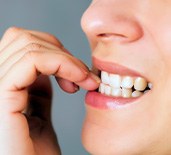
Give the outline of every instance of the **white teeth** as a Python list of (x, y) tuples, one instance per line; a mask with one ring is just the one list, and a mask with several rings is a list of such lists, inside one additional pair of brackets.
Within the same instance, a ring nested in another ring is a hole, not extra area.
[(104, 89), (105, 93), (104, 91), (104, 94), (109, 96), (111, 93), (111, 87), (106, 85)]
[(130, 89), (122, 88), (122, 97), (126, 98), (130, 98), (132, 95), (132, 89)]
[(142, 95), (143, 93), (138, 91), (134, 91), (132, 94), (132, 97), (138, 97)]
[(99, 93), (100, 91), (103, 95), (105, 91), (105, 84), (101, 83), (100, 82), (99, 91)]
[(107, 72), (103, 71), (101, 73), (101, 79), (104, 84), (109, 84), (109, 74)]
[[(138, 78), (127, 76), (123, 76), (123, 77), (117, 74), (110, 74), (105, 71), (101, 71), (101, 78), (102, 82), (99, 87), (99, 92), (108, 96), (119, 97), (127, 98), (134, 97), (138, 97), (149, 91), (148, 89), (152, 89), (152, 83), (148, 83), (147, 80), (141, 77), (136, 77)], [(135, 90), (133, 93), (132, 91), (135, 89)]]
[(121, 84), (121, 76), (120, 76), (116, 74), (110, 74), (109, 77), (109, 85), (115, 88), (120, 88)]
[(123, 96), (122, 95), (122, 89), (120, 88), (112, 88), (111, 95), (115, 97)]
[(136, 77), (134, 84), (134, 88), (139, 91), (144, 91), (147, 86), (147, 82), (144, 78), (138, 77), (137, 79)]
[(124, 76), (126, 77), (123, 77), (121, 85), (121, 87), (126, 88), (132, 88), (134, 83), (133, 78), (128, 76)]

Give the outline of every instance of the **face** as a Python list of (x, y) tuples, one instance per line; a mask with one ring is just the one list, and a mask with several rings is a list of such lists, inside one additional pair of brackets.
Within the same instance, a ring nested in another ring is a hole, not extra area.
[(170, 96), (171, 88), (171, 0), (93, 0), (89, 7), (84, 14), (81, 21), (82, 27), (88, 38), (92, 51), (92, 59), (94, 71), (101, 76), (102, 81), (99, 91), (89, 92), (86, 96), (86, 116), (83, 128), (82, 139), (84, 147), (93, 155), (152, 155), (167, 155), (171, 154), (171, 95)]

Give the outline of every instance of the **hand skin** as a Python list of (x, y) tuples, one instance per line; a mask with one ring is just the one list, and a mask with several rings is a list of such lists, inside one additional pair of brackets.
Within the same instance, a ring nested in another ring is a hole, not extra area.
[(55, 37), (47, 33), (40, 32), (21, 29), (21, 28), (12, 27), (7, 30), (1, 40), (0, 45), (0, 105), (0, 155), (57, 155), (61, 154), (55, 133), (53, 129), (50, 116), (51, 114), (51, 110), (52, 91), (50, 81), (48, 77), (50, 75), (54, 75), (60, 87), (65, 91), (69, 93), (74, 93), (81, 87), (88, 90), (92, 90), (97, 88), (100, 82), (98, 78), (92, 73), (88, 69), (81, 61), (71, 55)]

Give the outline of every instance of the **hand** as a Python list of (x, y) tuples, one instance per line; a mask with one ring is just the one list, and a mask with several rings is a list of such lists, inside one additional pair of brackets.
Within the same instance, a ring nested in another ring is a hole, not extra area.
[(79, 86), (85, 89), (90, 90), (96, 89), (99, 84), (99, 80), (96, 76), (89, 72), (88, 68), (79, 60), (73, 57), (54, 36), (46, 33), (26, 30), (18, 28), (9, 28), (4, 35), (0, 43), (0, 155), (56, 155), (60, 154), (60, 149), (51, 123), (50, 114), (52, 91), (48, 76), (53, 74), (56, 78), (58, 83), (63, 90), (69, 93), (73, 93), (77, 91)]

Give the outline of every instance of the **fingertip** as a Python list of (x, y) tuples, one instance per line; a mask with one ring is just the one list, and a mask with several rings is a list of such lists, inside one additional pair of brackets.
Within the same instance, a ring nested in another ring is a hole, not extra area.
[(91, 78), (93, 80), (98, 84), (102, 83), (101, 82), (101, 79), (96, 75), (94, 73), (90, 72), (89, 74), (89, 78)]
[(86, 79), (80, 82), (75, 83), (77, 84), (81, 87), (87, 90), (94, 90), (98, 88), (100, 84), (101, 81), (99, 77), (93, 73), (91, 72), (90, 71)]
[(68, 93), (74, 93), (78, 91), (79, 91), (79, 86), (72, 82), (68, 80), (60, 78), (56, 78), (57, 81), (59, 85), (62, 90)]

